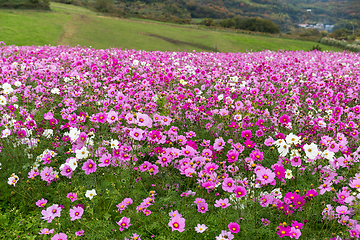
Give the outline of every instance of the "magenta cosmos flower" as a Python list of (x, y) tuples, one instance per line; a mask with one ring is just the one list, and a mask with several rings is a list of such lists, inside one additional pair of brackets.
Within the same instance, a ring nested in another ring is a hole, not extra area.
[(229, 163), (233, 163), (237, 161), (238, 160), (239, 152), (235, 150), (229, 150), (227, 154), (228, 160)]
[(233, 233), (238, 233), (240, 229), (240, 228), (239, 224), (234, 222), (230, 222), (228, 225), (229, 230)]
[(84, 234), (84, 230), (81, 230), (74, 233), (76, 234), (74, 235), (78, 236), (82, 236)]
[(120, 229), (121, 233), (124, 229), (129, 229), (127, 228), (133, 224), (130, 224), (130, 218), (124, 217), (118, 222), (117, 223), (120, 227)]
[(68, 197), (71, 201), (72, 202), (76, 201), (77, 199), (77, 195), (74, 193), (72, 192), (67, 194), (67, 199)]
[(290, 121), (290, 117), (289, 116), (285, 114), (286, 115), (281, 115), (283, 116), (279, 117), (279, 122), (283, 124), (288, 124)]
[(54, 235), (51, 239), (52, 240), (67, 240), (67, 235), (64, 233), (58, 233)]
[(176, 231), (183, 232), (185, 229), (185, 219), (181, 217), (179, 217), (178, 215), (170, 219), (169, 224), (168, 222), (168, 226), (172, 228), (172, 231)]
[(78, 206), (79, 207), (74, 206), (71, 210), (70, 208), (70, 213), (71, 221), (73, 221), (77, 219), (81, 219), (82, 215), (83, 215), (84, 209), (82, 207)]
[(247, 190), (243, 187), (241, 186), (237, 186), (234, 191), (234, 193), (237, 195), (234, 197), (239, 198), (245, 196), (247, 194)]
[(85, 172), (86, 175), (90, 175), (88, 174), (92, 173), (96, 171), (96, 164), (92, 159), (88, 159), (88, 161), (83, 164), (82, 168)]

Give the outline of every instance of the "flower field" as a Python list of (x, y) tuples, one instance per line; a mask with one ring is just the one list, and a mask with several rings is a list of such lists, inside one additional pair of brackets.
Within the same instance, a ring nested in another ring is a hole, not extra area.
[(114, 49), (97, 50), (84, 47), (22, 46), (7, 46), (3, 44), (0, 48), (0, 238), (5, 239), (215, 239), (358, 239), (360, 232), (360, 146), (359, 142), (360, 106), (360, 55), (355, 53), (266, 51), (242, 53), (154, 52)]

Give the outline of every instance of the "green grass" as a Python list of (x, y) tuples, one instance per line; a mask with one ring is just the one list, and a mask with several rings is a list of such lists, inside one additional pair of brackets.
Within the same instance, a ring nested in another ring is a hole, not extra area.
[[(198, 28), (198, 26), (184, 26), (164, 23), (153, 21), (147, 21), (139, 19), (121, 19), (102, 16), (87, 9), (75, 6), (57, 3), (51, 3), (51, 12), (28, 11), (14, 10), (0, 10), (0, 41), (4, 41), (8, 45), (42, 45), (46, 44), (57, 45), (65, 45), (74, 46), (79, 45), (97, 48), (101, 48), (120, 47), (124, 49), (175, 51), (193, 50), (202, 51), (212, 51), (216, 44), (220, 52), (244, 52), (248, 50), (260, 51), (264, 49), (275, 50), (308, 50), (318, 43), (297, 40), (293, 40), (275, 37), (244, 34)], [(340, 51), (336, 48), (319, 44), (325, 50)]]

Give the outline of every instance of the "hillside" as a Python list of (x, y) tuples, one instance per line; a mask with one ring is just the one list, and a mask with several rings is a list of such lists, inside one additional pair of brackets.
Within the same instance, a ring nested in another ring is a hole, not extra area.
[[(138, 1), (134, 0), (113, 0), (111, 1), (117, 8), (121, 14), (134, 14), (143, 17), (165, 21), (176, 18), (186, 19), (197, 18), (208, 18), (219, 19), (230, 18), (235, 16), (248, 17), (259, 17), (269, 19), (278, 24), (283, 32), (295, 29), (298, 23), (314, 23), (321, 22), (327, 24), (334, 24), (351, 20), (357, 22), (356, 25), (360, 25), (360, 1), (356, 0), (142, 0)], [(84, 0), (56, 0), (70, 3), (82, 4)], [(110, 0), (91, 0), (86, 2), (87, 5), (94, 3), (105, 2)], [(109, 9), (101, 8), (100, 11), (113, 11)]]
[[(304, 41), (286, 39), (275, 37), (235, 33), (233, 32), (202, 29), (197, 26), (188, 26), (169, 24), (151, 21), (112, 18), (100, 15), (85, 8), (65, 4), (55, 3), (51, 3), (52, 12), (44, 12), (13, 10), (0, 10), (0, 41), (4, 41), (8, 45), (43, 45), (47, 44), (77, 46), (75, 45), (90, 46), (97, 48), (104, 48), (117, 47), (140, 50), (183, 51), (185, 50), (190, 51), (194, 50), (199, 51), (214, 51), (214, 45), (221, 52), (244, 52), (248, 50), (259, 51), (264, 49), (275, 50), (308, 50), (313, 47), (317, 43)], [(336, 51), (339, 49), (323, 45), (319, 45), (325, 50), (332, 50)]]

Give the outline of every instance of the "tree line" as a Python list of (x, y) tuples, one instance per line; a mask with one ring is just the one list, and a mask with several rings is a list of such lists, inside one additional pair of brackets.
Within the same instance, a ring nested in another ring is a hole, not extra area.
[(235, 16), (235, 17), (227, 19), (219, 20), (221, 21), (216, 22), (211, 18), (204, 18), (200, 23), (201, 25), (212, 26), (220, 26), (224, 28), (230, 28), (246, 30), (251, 31), (261, 32), (275, 34), (280, 32), (279, 26), (271, 21), (270, 19), (252, 18), (244, 18), (237, 16)]

